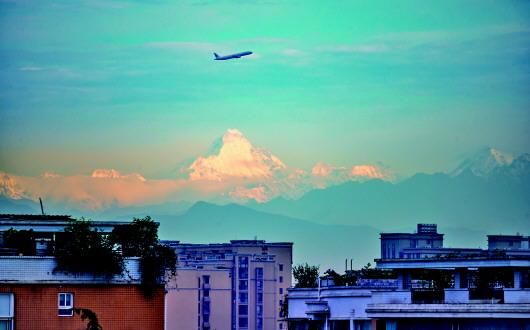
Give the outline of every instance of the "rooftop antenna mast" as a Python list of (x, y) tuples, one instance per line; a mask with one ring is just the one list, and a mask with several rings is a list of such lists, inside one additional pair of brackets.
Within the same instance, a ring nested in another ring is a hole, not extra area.
[(41, 215), (45, 216), (43, 215), (45, 215), (43, 205), (42, 199), (39, 197), (40, 206), (41, 210)]

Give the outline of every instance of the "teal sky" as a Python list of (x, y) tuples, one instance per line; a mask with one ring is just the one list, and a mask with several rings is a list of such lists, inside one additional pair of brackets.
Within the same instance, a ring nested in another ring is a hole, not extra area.
[[(462, 157), (488, 145), (516, 153), (530, 151), (530, 1), (332, 1), (121, 1), (34, 1), (0, 0), (0, 170), (21, 175), (37, 175), (47, 170), (71, 175), (101, 167), (139, 172), (150, 177), (166, 176), (181, 161), (205, 153), (212, 142), (229, 128), (239, 128), (255, 145), (268, 149), (290, 166), (308, 168), (318, 161), (344, 165), (381, 162), (401, 175), (448, 170)], [(255, 55), (234, 61), (213, 61), (213, 51), (224, 54), (252, 50)]]

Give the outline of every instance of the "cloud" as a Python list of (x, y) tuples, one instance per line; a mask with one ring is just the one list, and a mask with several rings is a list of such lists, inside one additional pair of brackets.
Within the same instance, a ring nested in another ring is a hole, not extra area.
[(0, 193), (14, 199), (19, 199), (23, 198), (36, 200), (40, 197), (52, 202), (66, 204), (74, 208), (94, 210), (99, 210), (114, 206), (126, 206), (156, 203), (169, 197), (174, 192), (178, 190), (180, 183), (175, 180), (146, 180), (137, 174), (122, 175), (117, 171), (111, 169), (107, 170), (95, 170), (93, 175), (79, 175), (63, 176), (50, 172), (46, 172), (40, 177), (17, 176), (4, 173), (0, 173)]
[(122, 174), (118, 171), (114, 169), (97, 169), (92, 172), (91, 177), (94, 178), (116, 179), (129, 179), (138, 180), (142, 182), (145, 182), (146, 180), (143, 176), (137, 173), (133, 173), (124, 175)]
[(275, 197), (298, 198), (308, 191), (317, 188), (324, 188), (350, 181), (361, 181), (371, 179), (392, 180), (391, 176), (377, 165), (333, 166), (320, 161), (309, 172), (302, 169), (292, 168), (283, 163), (278, 157), (264, 149), (256, 147), (237, 129), (228, 129), (222, 137), (216, 141), (211, 149), (206, 155), (198, 157), (180, 169), (181, 177), (155, 180), (146, 178), (138, 173), (123, 173), (115, 169), (103, 168), (95, 169), (89, 174), (63, 175), (48, 171), (37, 177), (19, 176), (0, 172), (0, 194), (15, 199), (25, 198), (37, 201), (40, 196), (47, 201), (73, 209), (98, 211), (114, 207), (123, 207), (185, 201), (212, 200), (219, 202), (243, 202), (250, 200), (265, 202)]
[(153, 49), (158, 49), (170, 51), (176, 51), (199, 52), (211, 52), (216, 50), (220, 48), (220, 46), (212, 43), (207, 42), (187, 41), (169, 41), (165, 42), (151, 42), (144, 44), (145, 47)]
[(280, 51), (281, 54), (287, 56), (292, 56), (294, 57), (303, 56), (306, 54), (305, 52), (298, 49), (288, 48), (286, 49), (282, 49), (284, 50)]
[(360, 53), (360, 54), (364, 53), (368, 54), (373, 53), (382, 53), (387, 52), (391, 50), (388, 45), (380, 44), (342, 44), (338, 45), (319, 47), (319, 51), (325, 52), (346, 53)]
[(29, 72), (43, 71), (44, 69), (43, 67), (33, 66), (24, 66), (19, 68), (19, 71), (31, 71)]

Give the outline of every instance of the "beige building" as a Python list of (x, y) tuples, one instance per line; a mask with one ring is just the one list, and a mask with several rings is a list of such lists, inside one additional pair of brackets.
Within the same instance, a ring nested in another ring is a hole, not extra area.
[(176, 249), (179, 261), (177, 276), (168, 283), (166, 299), (166, 330), (271, 330), (287, 328), (281, 309), (287, 290), (291, 286), (292, 262), (292, 243), (268, 243), (262, 240), (234, 240), (229, 243), (211, 244), (185, 244), (174, 241), (164, 242)]

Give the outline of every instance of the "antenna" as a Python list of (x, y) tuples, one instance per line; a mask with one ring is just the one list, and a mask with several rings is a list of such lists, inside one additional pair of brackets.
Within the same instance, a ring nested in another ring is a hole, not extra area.
[(40, 206), (41, 210), (41, 215), (45, 216), (43, 215), (45, 215), (43, 205), (42, 199), (39, 197)]

